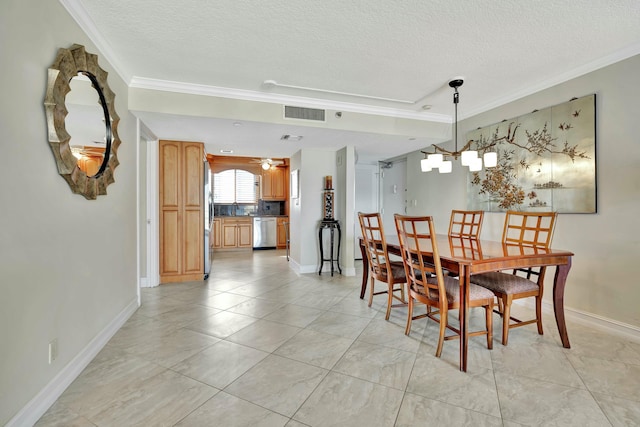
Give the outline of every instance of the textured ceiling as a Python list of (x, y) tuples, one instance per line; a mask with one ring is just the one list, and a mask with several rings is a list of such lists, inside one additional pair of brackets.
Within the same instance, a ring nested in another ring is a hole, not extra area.
[[(174, 2), (163, 0), (61, 0), (127, 82), (146, 87), (168, 82), (208, 86), (225, 89), (230, 96), (239, 91), (279, 102), (284, 98), (304, 97), (309, 105), (315, 101), (347, 111), (371, 111), (375, 114), (418, 117), (428, 120), (452, 114), (451, 89), (446, 85), (451, 78), (463, 75), (466, 84), (461, 88), (460, 117), (470, 116), (633, 55), (640, 53), (640, 2), (636, 0), (504, 0), (500, 1), (438, 0), (295, 1), (189, 0)], [(166, 122), (173, 117), (147, 114), (144, 123), (162, 139), (171, 128)], [(367, 144), (367, 138), (356, 138), (360, 153), (376, 152), (374, 157), (388, 158), (401, 153), (375, 148), (381, 140), (371, 137), (376, 142)], [(216, 121), (192, 120), (192, 126), (202, 126), (208, 136), (215, 131)], [(407, 151), (423, 147), (426, 140), (417, 139), (407, 146)], [(308, 90), (264, 84), (271, 79), (280, 85), (320, 89)], [(273, 134), (290, 133), (285, 125), (278, 125)], [(199, 140), (198, 128), (188, 131)], [(426, 112), (421, 108), (426, 104), (432, 107)]]

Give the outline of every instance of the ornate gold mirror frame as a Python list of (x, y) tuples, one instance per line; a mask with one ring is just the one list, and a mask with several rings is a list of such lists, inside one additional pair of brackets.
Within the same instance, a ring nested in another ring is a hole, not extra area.
[[(88, 199), (96, 199), (98, 195), (107, 195), (106, 189), (108, 185), (114, 182), (113, 171), (118, 166), (117, 151), (121, 142), (118, 136), (117, 129), (119, 118), (115, 110), (115, 95), (108, 86), (107, 79), (108, 73), (99, 66), (97, 55), (85, 52), (84, 46), (75, 44), (68, 49), (60, 48), (53, 64), (48, 70), (48, 81), (44, 104), (46, 113), (48, 132), (48, 139), (56, 161), (59, 174), (65, 179), (74, 193), (81, 194)], [(79, 166), (69, 144), (72, 136), (67, 132), (65, 121), (68, 112), (65, 103), (65, 99), (70, 90), (69, 81), (81, 73), (90, 79), (94, 88), (97, 92), (104, 115), (106, 142), (104, 158), (98, 172), (92, 176), (88, 176)]]

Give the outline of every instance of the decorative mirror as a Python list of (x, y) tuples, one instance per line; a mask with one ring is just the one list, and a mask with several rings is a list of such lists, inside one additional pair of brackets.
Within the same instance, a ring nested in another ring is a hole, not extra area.
[(119, 118), (116, 113), (114, 103), (115, 95), (110, 89), (107, 82), (107, 73), (98, 64), (97, 55), (87, 53), (83, 46), (75, 44), (68, 49), (60, 48), (54, 62), (48, 71), (48, 84), (44, 102), (47, 120), (49, 142), (57, 164), (58, 171), (67, 182), (74, 193), (81, 194), (88, 199), (96, 199), (98, 195), (105, 195), (107, 186), (114, 182), (113, 171), (119, 163), (117, 159), (117, 150), (121, 142), (117, 133)]

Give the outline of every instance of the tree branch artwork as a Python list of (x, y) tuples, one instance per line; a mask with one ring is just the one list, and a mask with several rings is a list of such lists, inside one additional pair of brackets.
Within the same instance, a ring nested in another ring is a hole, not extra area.
[[(595, 212), (595, 94), (521, 117), (469, 132), (467, 143), (481, 155), (487, 152), (496, 152), (498, 156), (498, 166), (470, 174), (468, 208), (491, 211), (520, 210), (552, 210), (561, 212)], [(551, 124), (560, 122), (557, 128)]]

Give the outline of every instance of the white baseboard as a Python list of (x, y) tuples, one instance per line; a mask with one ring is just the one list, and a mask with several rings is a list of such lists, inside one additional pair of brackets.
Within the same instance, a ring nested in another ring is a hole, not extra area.
[(299, 273), (300, 273), (300, 265), (294, 260), (290, 256), (288, 263), (289, 261), (289, 266), (294, 272)]
[(306, 265), (304, 266), (298, 265), (298, 269), (297, 272), (301, 274), (316, 273), (317, 273), (318, 268), (317, 265)]
[(31, 426), (35, 424), (45, 412), (49, 409), (66, 389), (80, 374), (102, 349), (106, 344), (138, 308), (138, 301), (136, 297), (78, 354), (29, 402), (8, 422), (5, 427)]
[(355, 267), (344, 268), (343, 266), (342, 270), (342, 274), (345, 276), (350, 276), (348, 277), (354, 276), (356, 275), (356, 271)]
[(152, 284), (149, 279), (150, 278), (145, 277), (141, 277), (143, 278), (140, 278), (140, 287), (143, 288), (148, 288), (155, 287), (159, 285), (159, 283)]
[[(319, 267), (318, 265), (306, 265), (302, 266), (292, 259), (290, 258), (289, 263), (290, 261), (290, 268), (296, 272), (296, 273), (301, 274), (318, 273)], [(343, 276), (356, 276), (356, 268), (354, 267), (347, 268), (341, 267)], [(330, 266), (324, 266), (323, 269), (324, 272), (330, 271)]]
[[(565, 313), (566, 317), (577, 322), (616, 334), (635, 341), (640, 342), (640, 328), (623, 322), (575, 309), (565, 307)], [(549, 304), (551, 312), (553, 310), (552, 304)]]
[[(564, 309), (566, 319), (610, 333), (635, 341), (640, 342), (640, 328), (636, 326), (628, 324), (602, 316), (565, 306)], [(535, 309), (535, 305), (533, 297), (514, 301), (513, 303)], [(549, 301), (543, 301), (543, 312), (549, 314), (554, 314), (553, 303)]]

